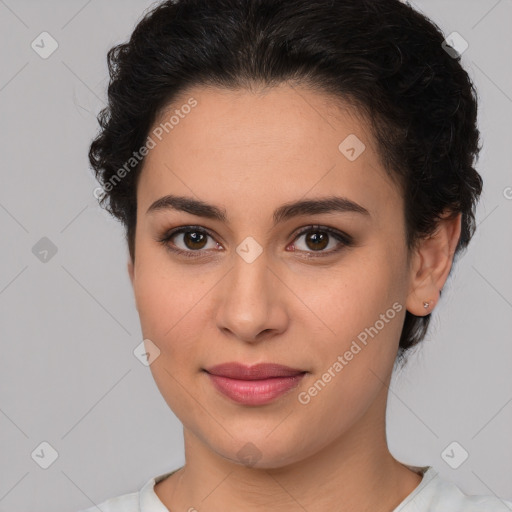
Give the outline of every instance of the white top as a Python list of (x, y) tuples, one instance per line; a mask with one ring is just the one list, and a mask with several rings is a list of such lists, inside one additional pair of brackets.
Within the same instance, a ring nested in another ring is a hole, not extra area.
[[(494, 496), (466, 495), (454, 484), (444, 479), (430, 466), (419, 467), (407, 465), (411, 470), (424, 475), (421, 482), (392, 512), (512, 512), (512, 502), (504, 500)], [(175, 470), (152, 478), (138, 491), (108, 499), (97, 506), (103, 512), (170, 512), (160, 500), (154, 491), (155, 484), (179, 470)], [(93, 506), (77, 512), (97, 512), (98, 508)]]

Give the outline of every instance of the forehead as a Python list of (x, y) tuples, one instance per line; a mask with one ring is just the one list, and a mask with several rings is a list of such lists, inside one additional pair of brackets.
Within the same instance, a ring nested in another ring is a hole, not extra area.
[(302, 87), (282, 85), (261, 91), (235, 90), (201, 87), (191, 88), (179, 96), (156, 121), (150, 132), (156, 146), (147, 154), (140, 182), (141, 201), (148, 203), (166, 193), (183, 192), (196, 195), (207, 201), (228, 204), (230, 197), (238, 197), (248, 205), (252, 201), (261, 204), (279, 199), (294, 200), (302, 197), (337, 193), (348, 196), (371, 209), (400, 199), (399, 194), (382, 167), (377, 147), (368, 125), (358, 111), (331, 96)]
[[(203, 147), (207, 144), (215, 148), (225, 148), (262, 145), (285, 149), (285, 145), (295, 147), (304, 144), (324, 150), (344, 134), (357, 133), (368, 144), (372, 145), (374, 141), (364, 117), (352, 106), (331, 95), (312, 90), (303, 86), (281, 84), (277, 86), (262, 88), (250, 91), (246, 89), (225, 89), (209, 87), (194, 87), (181, 94), (160, 116), (155, 125), (163, 124), (171, 117), (175, 117), (181, 110), (189, 112), (180, 116), (179, 125), (171, 127), (177, 143), (180, 134), (187, 138), (190, 130), (199, 130), (202, 136), (201, 140), (194, 140)], [(192, 110), (184, 107), (193, 99), (198, 103)], [(188, 143), (195, 142), (189, 138)]]

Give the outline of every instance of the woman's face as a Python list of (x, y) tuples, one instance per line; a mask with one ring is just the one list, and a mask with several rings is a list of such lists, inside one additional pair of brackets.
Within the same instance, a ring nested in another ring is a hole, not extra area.
[[(147, 155), (136, 193), (138, 202), (135, 267), (129, 267), (144, 338), (149, 353), (159, 354), (149, 367), (164, 398), (186, 429), (215, 453), (235, 462), (249, 461), (257, 467), (277, 467), (303, 459), (336, 442), (347, 442), (359, 436), (371, 437), (383, 424), (388, 381), (396, 355), (408, 296), (412, 291), (407, 264), (402, 196), (384, 172), (368, 129), (353, 111), (337, 109), (332, 98), (307, 89), (282, 85), (263, 94), (202, 88), (190, 89), (153, 128), (175, 116), (168, 126), (149, 133), (155, 144)], [(296, 386), (272, 398), (261, 394), (262, 383), (239, 383), (231, 397), (219, 391), (214, 382), (229, 380), (213, 377), (204, 370), (229, 361), (251, 366), (260, 363), (277, 363), (305, 372), (301, 377), (281, 379), (280, 384)], [(184, 203), (160, 202), (160, 207), (150, 207), (168, 194), (203, 204), (193, 211)], [(172, 228), (189, 228), (161, 243)], [(313, 203), (333, 199), (323, 210)], [(290, 205), (310, 201), (309, 209)], [(212, 211), (224, 213), (225, 219), (214, 218)]]

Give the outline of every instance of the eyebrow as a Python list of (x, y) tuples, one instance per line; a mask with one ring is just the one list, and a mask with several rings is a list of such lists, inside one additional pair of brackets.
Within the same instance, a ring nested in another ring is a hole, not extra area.
[[(344, 197), (334, 196), (329, 197), (307, 200), (301, 200), (294, 202), (284, 204), (275, 210), (273, 216), (274, 225), (298, 216), (331, 213), (345, 213), (347, 212), (358, 213), (371, 218), (369, 211), (362, 206)], [(226, 210), (199, 200), (183, 196), (167, 195), (160, 198), (151, 204), (146, 213), (147, 214), (158, 211), (167, 210), (172, 210), (181, 211), (201, 217), (219, 221), (226, 223), (227, 219)]]

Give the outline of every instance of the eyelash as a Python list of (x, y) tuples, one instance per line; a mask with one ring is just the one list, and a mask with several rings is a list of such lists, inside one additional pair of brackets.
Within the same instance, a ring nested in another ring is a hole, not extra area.
[[(343, 247), (328, 251), (296, 251), (299, 252), (306, 252), (312, 257), (325, 257), (339, 252), (345, 247), (351, 247), (354, 243), (353, 238), (346, 234), (325, 226), (317, 225), (312, 225), (304, 228), (299, 231), (294, 238), (294, 242), (301, 236), (306, 233), (313, 232), (323, 232), (327, 233), (341, 243)], [(156, 239), (160, 243), (168, 250), (173, 253), (185, 256), (191, 258), (201, 258), (203, 250), (184, 250), (174, 247), (168, 242), (176, 235), (189, 232), (194, 232), (203, 234), (214, 238), (212, 234), (207, 230), (198, 226), (191, 225), (173, 229), (165, 233), (163, 237)], [(193, 253), (199, 253), (197, 255)]]

